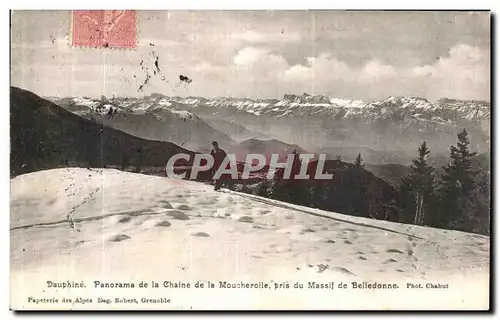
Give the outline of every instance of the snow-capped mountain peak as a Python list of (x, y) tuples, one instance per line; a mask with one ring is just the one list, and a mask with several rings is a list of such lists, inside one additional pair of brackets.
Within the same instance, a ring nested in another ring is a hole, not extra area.
[[(434, 102), (418, 97), (391, 96), (384, 99), (370, 102), (340, 98), (330, 98), (322, 95), (294, 94), (284, 95), (282, 99), (267, 99), (223, 97), (210, 98), (200, 97), (171, 97), (159, 94), (154, 94), (140, 98), (115, 98), (104, 104), (101, 100), (80, 97), (72, 98), (72, 103), (53, 101), (63, 106), (70, 104), (77, 104), (77, 112), (101, 109), (100, 114), (106, 113), (110, 106), (115, 106), (119, 112), (156, 118), (160, 121), (174, 120), (175, 126), (178, 120), (183, 120), (178, 124), (186, 127), (185, 121), (202, 122), (206, 119), (223, 119), (240, 125), (253, 132), (258, 132), (268, 137), (273, 137), (286, 142), (304, 146), (359, 145), (368, 145), (377, 149), (408, 148), (413, 151), (422, 140), (428, 140), (431, 135), (440, 137), (432, 148), (446, 150), (456, 139), (457, 129), (466, 128), (470, 132), (476, 149), (481, 150), (487, 148), (490, 132), (490, 103), (485, 101), (470, 101), (443, 99)], [(184, 139), (179, 137), (168, 140), (181, 143)], [(200, 135), (198, 144), (203, 144), (204, 137)], [(217, 140), (230, 140), (220, 136)], [(142, 137), (151, 138), (157, 135), (148, 135)], [(195, 123), (191, 124), (197, 128)]]
[(348, 119), (357, 118), (371, 120), (379, 118), (385, 118), (393, 113), (404, 114), (405, 116), (424, 119), (440, 118), (445, 122), (454, 121), (458, 118), (470, 121), (481, 121), (490, 117), (490, 103), (485, 101), (468, 101), (443, 98), (434, 103), (419, 97), (391, 96), (381, 100), (369, 102), (339, 98), (330, 98), (323, 95), (310, 95), (306, 93), (301, 95), (293, 94), (285, 94), (282, 99), (258, 99), (223, 97), (212, 98), (194, 97), (170, 97), (159, 94), (154, 94), (141, 98), (119, 98), (104, 102), (99, 100), (81, 97), (72, 98), (75, 105), (86, 106), (92, 109), (105, 107), (102, 112), (106, 112), (109, 105), (124, 109), (129, 112), (138, 113), (171, 112), (182, 117), (194, 117), (199, 107), (218, 109), (222, 108), (228, 110), (233, 109), (256, 116), (267, 115), (278, 117), (294, 117), (313, 116), (342, 117)]

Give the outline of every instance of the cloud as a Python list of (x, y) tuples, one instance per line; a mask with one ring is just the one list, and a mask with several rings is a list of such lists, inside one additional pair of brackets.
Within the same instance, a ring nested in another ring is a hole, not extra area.
[(427, 94), (434, 97), (443, 96), (455, 98), (464, 97), (468, 99), (489, 99), (490, 93), (490, 59), (488, 50), (464, 44), (458, 44), (450, 49), (448, 56), (440, 58), (435, 64), (431, 65), (418, 66), (412, 69), (408, 73), (411, 79), (420, 82), (427, 87)]
[[(258, 97), (279, 97), (286, 93), (327, 94), (335, 98), (376, 99), (394, 95), (414, 95), (432, 99), (444, 96), (471, 99), (488, 99), (490, 80), (489, 75), (490, 13), (473, 14), (452, 12), (435, 14), (421, 13), (355, 13), (320, 11), (216, 11), (143, 11), (139, 13), (141, 25), (138, 35), (138, 47), (133, 50), (109, 50), (74, 48), (69, 45), (70, 11), (20, 11), (12, 16), (11, 49), (12, 63), (11, 78), (12, 84), (31, 89), (39, 94), (58, 95), (74, 94), (81, 95), (120, 94), (141, 96), (149, 90), (166, 94), (220, 96), (225, 94)], [(152, 80), (149, 88), (137, 93), (137, 85), (146, 77), (139, 63), (143, 61), (151, 68), (153, 49), (159, 58), (162, 75), (170, 82)], [(194, 79), (189, 86), (174, 86), (180, 73)], [(80, 80), (86, 84), (88, 79), (94, 83), (83, 88), (78, 85)]]
[(235, 65), (231, 67), (233, 71), (246, 73), (250, 77), (254, 76), (258, 79), (260, 77), (267, 76), (273, 78), (278, 78), (290, 67), (283, 57), (268, 50), (250, 47), (247, 47), (239, 51), (238, 51), (233, 60)]
[(258, 49), (251, 47), (246, 47), (238, 52), (234, 58), (233, 60), (236, 65), (244, 66), (246, 65), (250, 65), (260, 60), (263, 56), (267, 55), (267, 51), (262, 49)]
[(286, 71), (287, 78), (292, 81), (316, 81), (326, 83), (339, 80), (351, 82), (364, 82), (368, 83), (397, 76), (397, 70), (392, 66), (385, 64), (379, 60), (375, 59), (368, 61), (360, 68), (351, 67), (345, 62), (338, 60), (330, 54), (321, 54), (318, 58), (312, 57), (307, 58), (307, 66), (297, 65), (293, 66)]
[(413, 69), (414, 74), (417, 76), (427, 76), (431, 75), (436, 77), (450, 75), (454, 78), (459, 78), (463, 79), (467, 78), (471, 80), (484, 80), (490, 76), (487, 70), (490, 66), (489, 55), (489, 51), (464, 44), (453, 46), (449, 51), (449, 55), (445, 57), (441, 57), (435, 64), (431, 65), (418, 66)]
[(317, 82), (317, 84), (326, 83), (333, 80), (343, 79), (345, 81), (352, 81), (353, 75), (353, 70), (345, 62), (338, 60), (328, 53), (324, 53), (316, 57), (307, 57), (307, 66), (299, 65), (295, 65), (286, 70), (285, 75), (288, 81), (295, 82), (311, 82), (309, 81)]
[[(460, 43), (450, 48), (446, 54), (436, 59), (434, 63), (410, 66), (392, 65), (380, 58), (367, 59), (360, 64), (352, 65), (330, 52), (322, 52), (317, 55), (306, 57), (302, 64), (289, 64), (283, 55), (274, 47), (255, 43), (262, 40), (257, 34), (248, 33), (248, 38), (254, 37), (254, 44), (241, 46), (221, 57), (220, 53), (190, 51), (192, 46), (178, 46), (172, 41), (154, 41), (155, 48), (144, 42), (136, 51), (107, 51), (107, 61), (102, 50), (73, 50), (68, 44), (69, 38), (45, 39), (36, 44), (20, 43), (12, 48), (14, 56), (37, 56), (37, 64), (13, 64), (11, 74), (17, 85), (49, 95), (91, 94), (100, 95), (105, 90), (127, 95), (137, 91), (137, 82), (144, 76), (138, 63), (143, 60), (151, 65), (150, 53), (154, 49), (159, 56), (163, 75), (168, 82), (153, 79), (150, 86), (140, 93), (159, 92), (175, 95), (234, 96), (262, 98), (267, 97), (280, 98), (286, 93), (298, 93), (323, 94), (333, 97), (369, 100), (382, 99), (392, 95), (419, 96), (433, 100), (445, 97), (461, 99), (489, 100), (490, 94), (490, 62), (489, 49)], [(180, 74), (186, 74), (195, 80), (188, 86), (176, 87), (172, 85)], [(70, 86), (57, 79), (72, 79)], [(36, 77), (30, 76), (36, 69)], [(107, 83), (106, 88), (101, 87), (103, 82)], [(108, 63), (104, 69), (102, 63)]]
[(294, 65), (285, 71), (285, 78), (292, 81), (297, 79), (304, 80), (308, 80), (313, 78), (313, 73), (311, 68), (306, 67), (302, 65)]
[[(341, 88), (343, 92), (348, 92), (352, 98), (379, 99), (392, 95), (410, 95), (421, 96), (433, 99), (444, 97), (468, 99), (489, 99), (490, 85), (489, 71), (490, 67), (488, 50), (464, 44), (457, 44), (449, 50), (448, 55), (440, 58), (433, 64), (409, 67), (395, 67), (375, 58), (367, 61), (359, 67), (353, 67), (325, 52), (317, 57), (308, 57), (306, 65), (295, 65), (288, 68), (284, 73), (286, 80), (295, 87), (306, 86), (312, 86), (317, 93), (327, 94), (335, 92), (335, 88)], [(352, 96), (357, 94), (362, 96)]]
[(369, 82), (374, 81), (378, 81), (385, 78), (389, 78), (397, 76), (398, 73), (394, 67), (386, 64), (377, 59), (372, 60), (368, 61), (360, 72), (360, 79), (363, 81), (367, 81)]
[(214, 65), (207, 61), (191, 66), (192, 70), (202, 77), (199, 83), (210, 82), (210, 90), (222, 95), (262, 97), (279, 97), (286, 93), (297, 93), (324, 94), (334, 97), (370, 100), (381, 99), (394, 95), (420, 96), (433, 100), (444, 97), (464, 99), (489, 99), (489, 55), (488, 50), (462, 44), (450, 48), (447, 55), (439, 58), (435, 63), (427, 65), (399, 67), (388, 64), (377, 58), (371, 59), (358, 66), (352, 66), (327, 52), (314, 57), (306, 57), (306, 63), (291, 65), (278, 53), (265, 48), (246, 47), (236, 52), (232, 60), (232, 65)]

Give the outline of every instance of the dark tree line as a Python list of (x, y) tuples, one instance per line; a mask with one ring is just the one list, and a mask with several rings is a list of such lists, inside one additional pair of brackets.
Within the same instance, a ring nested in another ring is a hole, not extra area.
[[(439, 228), (459, 230), (484, 234), (489, 234), (490, 224), (490, 170), (479, 171), (474, 169), (476, 153), (469, 150), (470, 143), (467, 132), (464, 128), (458, 135), (457, 145), (450, 146), (450, 162), (438, 172), (427, 160), (431, 152), (424, 140), (418, 149), (418, 157), (412, 162), (408, 176), (404, 177), (396, 196), (397, 201), (388, 200), (380, 206), (381, 199), (374, 199), (374, 188), (368, 189), (369, 177), (363, 167), (363, 160), (360, 153), (356, 158), (354, 164), (344, 164), (339, 156), (335, 162), (339, 165), (334, 171), (334, 178), (330, 180), (304, 180), (282, 179), (277, 174), (273, 180), (261, 182), (253, 192), (260, 196), (305, 206), (357, 216), (373, 216), (373, 212), (379, 215), (374, 218)], [(292, 170), (293, 177), (301, 166), (296, 154)]]
[[(361, 155), (359, 154), (354, 164), (348, 165), (337, 158), (337, 170), (327, 170), (327, 173), (334, 173), (333, 179), (329, 180), (306, 180), (284, 179), (277, 173), (273, 180), (261, 182), (256, 188), (254, 192), (258, 195), (294, 204), (300, 205), (357, 216), (367, 216), (370, 209), (370, 197), (368, 193), (367, 186), (369, 182), (369, 178), (363, 167)], [(291, 173), (292, 177), (299, 172), (300, 167), (300, 163), (294, 160)]]
[(477, 153), (469, 150), (468, 132), (464, 129), (457, 135), (458, 139), (456, 146), (450, 146), (450, 163), (443, 167), (443, 172), (440, 176), (428, 162), (427, 157), (430, 153), (425, 140), (418, 149), (419, 157), (412, 162), (409, 175), (405, 177), (401, 186), (399, 204), (401, 222), (423, 225), (440, 228), (460, 230), (488, 234), (489, 230), (489, 174), (485, 172), (479, 172), (473, 169), (473, 161)]

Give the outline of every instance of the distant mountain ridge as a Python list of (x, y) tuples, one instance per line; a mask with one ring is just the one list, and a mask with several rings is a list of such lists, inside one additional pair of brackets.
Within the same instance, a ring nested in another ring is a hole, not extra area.
[(266, 163), (268, 166), (272, 154), (277, 154), (279, 162), (285, 162), (290, 154), (294, 151), (300, 154), (310, 153), (297, 145), (284, 143), (284, 142), (274, 139), (261, 140), (252, 138), (243, 141), (236, 145), (228, 147), (228, 151), (235, 154), (238, 161), (245, 161), (246, 155), (249, 154), (255, 154), (264, 155), (266, 159)]
[(243, 141), (247, 139), (269, 139), (269, 137), (262, 133), (249, 130), (242, 125), (234, 122), (228, 121), (224, 119), (215, 116), (213, 117), (203, 117), (203, 120), (208, 124), (217, 130), (228, 135), (230, 137), (237, 142)]
[[(158, 133), (164, 129), (147, 124), (142, 128), (132, 130), (125, 126), (116, 128), (138, 136), (174, 142), (194, 150), (200, 150), (199, 145), (205, 146), (208, 140), (217, 140), (226, 145), (234, 145), (236, 141), (252, 138), (262, 139), (267, 138), (280, 140), (286, 143), (303, 146), (313, 153), (328, 148), (341, 148), (350, 147), (369, 148), (378, 151), (401, 154), (397, 158), (407, 159), (413, 156), (420, 143), (425, 140), (433, 153), (447, 155), (449, 146), (456, 143), (456, 134), (465, 127), (469, 132), (472, 150), (480, 152), (488, 152), (490, 148), (491, 103), (486, 101), (474, 101), (443, 99), (433, 102), (417, 97), (402, 97), (392, 96), (382, 100), (368, 102), (353, 100), (330, 98), (322, 95), (294, 94), (287, 94), (281, 99), (259, 99), (220, 97), (215, 98), (193, 97), (170, 97), (160, 94), (153, 94), (142, 98), (122, 98), (109, 99), (118, 107), (134, 115), (148, 117), (191, 120), (187, 126), (173, 120), (169, 135), (162, 136)], [(50, 98), (54, 102), (68, 109), (68, 99), (76, 103), (70, 108), (88, 108), (93, 99), (74, 97), (62, 99)], [(185, 137), (194, 134), (192, 145), (183, 144)], [(180, 132), (179, 136), (172, 135), (176, 130)], [(200, 126), (190, 124), (199, 122)], [(150, 130), (148, 134), (141, 132)]]
[(10, 171), (11, 177), (30, 172), (61, 167), (116, 167), (125, 169), (132, 165), (137, 170), (147, 167), (158, 167), (161, 173), (165, 174), (165, 166), (169, 159), (176, 154), (183, 153), (190, 155), (193, 159), (194, 153), (175, 144), (168, 142), (145, 140), (120, 131), (99, 124), (76, 115), (28, 91), (14, 87), (10, 87)]
[[(323, 95), (307, 95), (285, 94), (283, 99), (259, 99), (224, 97), (209, 98), (199, 97), (191, 97), (167, 96), (155, 93), (141, 98), (117, 98), (112, 100), (121, 106), (136, 112), (149, 112), (160, 109), (167, 110), (173, 110), (182, 106), (192, 108), (202, 106), (216, 108), (226, 108), (230, 107), (256, 115), (270, 114), (276, 116), (315, 114), (329, 114), (337, 115), (341, 109), (345, 109), (344, 117), (349, 118), (356, 116), (371, 118), (375, 116), (387, 117), (387, 114), (398, 109), (406, 110), (408, 114), (425, 114), (445, 123), (460, 117), (472, 121), (480, 121), (490, 118), (491, 103), (487, 101), (448, 99), (450, 98), (443, 98), (433, 103), (423, 98), (415, 97), (391, 96), (385, 99), (369, 102), (358, 100), (340, 99), (330, 98)], [(98, 99), (79, 97), (73, 97), (76, 104), (87, 105), (98, 105)], [(54, 97), (46, 97), (52, 101), (61, 101), (62, 99)]]
[[(71, 112), (85, 118), (144, 139), (173, 142), (183, 147), (198, 151), (206, 151), (210, 149), (210, 142), (214, 140), (227, 145), (236, 143), (228, 135), (213, 128), (202, 119), (192, 112), (171, 108), (172, 104), (164, 99), (158, 99), (154, 95), (143, 99), (129, 98), (107, 99), (103, 96), (101, 100), (79, 97), (59, 99), (50, 97), (51, 101)], [(112, 116), (108, 116), (111, 110)]]

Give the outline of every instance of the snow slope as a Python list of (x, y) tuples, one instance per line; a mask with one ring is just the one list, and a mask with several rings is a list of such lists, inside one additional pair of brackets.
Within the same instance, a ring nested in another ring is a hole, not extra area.
[[(488, 308), (489, 256), (489, 238), (477, 235), (359, 218), (292, 205), (250, 195), (227, 191), (215, 193), (212, 186), (194, 182), (101, 169), (66, 168), (43, 171), (22, 175), (11, 180), (11, 250), (11, 307), (15, 309), (307, 309), (405, 309)], [(162, 282), (166, 280), (191, 282), (202, 281), (265, 282), (271, 284), (271, 289), (209, 289), (138, 288), (132, 289), (94, 288), (93, 281), (110, 282), (133, 282), (137, 285), (141, 280)], [(396, 283), (401, 288), (392, 290), (332, 289), (308, 289), (308, 281), (321, 283), (360, 282)], [(97, 297), (108, 298), (170, 298), (170, 304), (97, 304)], [(91, 298), (94, 302), (85, 304), (35, 304), (26, 302), (29, 296), (37, 298)], [(49, 282), (84, 281), (86, 288), (49, 288), (45, 283)], [(436, 283), (449, 284), (449, 289), (405, 289), (409, 282), (416, 284)], [(274, 283), (288, 282), (292, 288), (274, 290)], [(304, 289), (293, 289), (295, 282), (304, 284)]]

